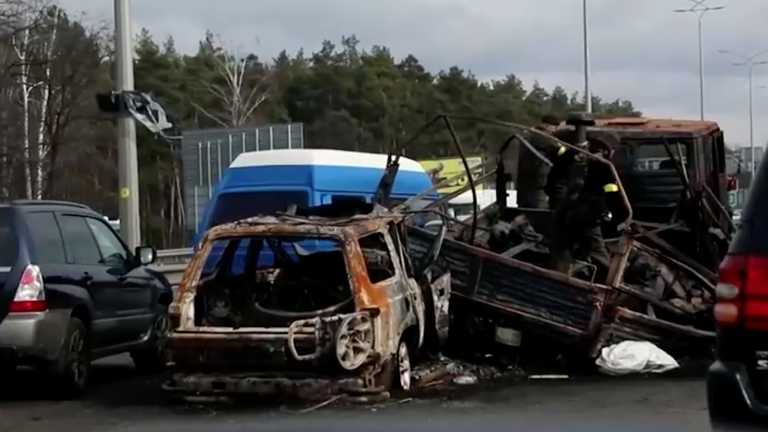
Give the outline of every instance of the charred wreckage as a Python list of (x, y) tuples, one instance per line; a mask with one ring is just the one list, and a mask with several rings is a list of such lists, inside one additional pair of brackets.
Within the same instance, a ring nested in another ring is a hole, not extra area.
[[(582, 113), (560, 128), (583, 142), (593, 134), (611, 129), (623, 140), (612, 161), (599, 160), (609, 166), (618, 183), (629, 217), (603, 229), (612, 258), (608, 266), (577, 259), (566, 274), (548, 269), (552, 217), (550, 211), (506, 207), (506, 185), (510, 180), (512, 143), (530, 146), (523, 134), (540, 132), (514, 124), (460, 116), (438, 116), (414, 136), (437, 124), (445, 124), (467, 171), (407, 201), (388, 208), (388, 197), (398, 166), (398, 156), (392, 154), (373, 204), (333, 205), (287, 211), (276, 216), (256, 217), (211, 228), (199, 244), (170, 307), (171, 325), (167, 340), (174, 372), (166, 390), (193, 394), (282, 393), (302, 396), (333, 393), (376, 394), (394, 387), (407, 390), (412, 387), (412, 363), (424, 353), (438, 353), (450, 339), (465, 348), (480, 349), (478, 342), (500, 343), (524, 351), (547, 343), (592, 360), (603, 347), (625, 340), (649, 341), (675, 356), (708, 356), (715, 341), (712, 307), (715, 294), (715, 269), (734, 231), (725, 201), (723, 135), (715, 123), (646, 120), (594, 121)], [(484, 122), (512, 131), (499, 148), (498, 156), (482, 166), (469, 167), (452, 121)], [(495, 177), (497, 202), (465, 220), (453, 219), (443, 208), (451, 198)], [(635, 156), (647, 145), (660, 146), (674, 165), (663, 172), (639, 171)], [(464, 175), (469, 184), (415, 211), (409, 205)], [(425, 212), (439, 216), (440, 223), (426, 228), (412, 222)], [(550, 141), (597, 158), (557, 136)]]
[(168, 336), (171, 359), (177, 372), (165, 389), (198, 394), (285, 394), (308, 397), (339, 392), (365, 394), (385, 392), (393, 385), (405, 391), (411, 388), (411, 363), (422, 349), (438, 349), (447, 336), (450, 287), (449, 271), (429, 284), (419, 277), (402, 244), (408, 236), (403, 215), (370, 204), (349, 214), (333, 206), (311, 208), (309, 215), (285, 214), (274, 217), (257, 217), (216, 227), (207, 232), (186, 272), (171, 308), (172, 328)]

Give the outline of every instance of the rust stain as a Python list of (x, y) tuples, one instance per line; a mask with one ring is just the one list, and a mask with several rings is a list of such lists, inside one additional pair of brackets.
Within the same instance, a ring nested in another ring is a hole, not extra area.
[(720, 129), (718, 123), (711, 121), (672, 119), (654, 119), (639, 117), (633, 117), (629, 118), (600, 119), (596, 120), (596, 127), (601, 128), (609, 128), (646, 131), (651, 132), (661, 132), (699, 134), (703, 135), (712, 133)]

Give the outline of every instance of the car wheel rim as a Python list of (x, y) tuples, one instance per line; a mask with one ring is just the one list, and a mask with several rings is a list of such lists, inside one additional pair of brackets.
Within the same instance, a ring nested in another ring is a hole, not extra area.
[(404, 390), (409, 390), (411, 386), (411, 366), (409, 356), (408, 348), (406, 342), (401, 342), (398, 349), (398, 364), (400, 387)]
[(73, 381), (79, 384), (85, 381), (87, 370), (84, 348), (85, 342), (82, 334), (78, 331), (73, 334), (70, 342), (69, 351), (70, 365)]

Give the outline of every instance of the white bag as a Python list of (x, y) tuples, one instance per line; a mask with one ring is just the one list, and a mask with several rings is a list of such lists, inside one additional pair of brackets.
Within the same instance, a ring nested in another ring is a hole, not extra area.
[(634, 373), (662, 373), (679, 367), (677, 361), (668, 354), (650, 342), (644, 341), (624, 341), (601, 349), (601, 353), (595, 362), (598, 367), (599, 371), (605, 374), (614, 376), (623, 375)]

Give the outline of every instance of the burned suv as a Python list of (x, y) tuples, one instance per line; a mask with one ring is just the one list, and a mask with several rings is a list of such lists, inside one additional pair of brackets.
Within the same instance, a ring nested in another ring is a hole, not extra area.
[(433, 284), (418, 284), (404, 244), (406, 232), (402, 217), (381, 207), (371, 208), (369, 213), (340, 217), (317, 217), (288, 215), (257, 217), (215, 227), (206, 233), (187, 269), (170, 310), (171, 329), (167, 339), (175, 373), (164, 389), (185, 394), (291, 394), (305, 398), (309, 393), (362, 392), (385, 392), (392, 384), (406, 390), (411, 386), (411, 363), (427, 339), (445, 340), (446, 335), (450, 275), (443, 275)]

